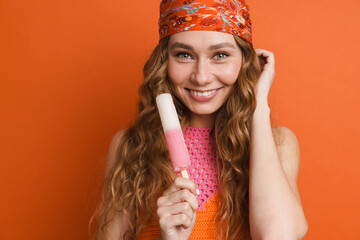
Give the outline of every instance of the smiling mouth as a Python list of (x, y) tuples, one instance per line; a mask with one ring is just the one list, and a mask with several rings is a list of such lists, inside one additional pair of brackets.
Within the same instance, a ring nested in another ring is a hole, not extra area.
[(220, 89), (222, 88), (213, 89), (213, 90), (202, 91), (198, 91), (186, 88), (185, 89), (190, 92), (194, 95), (196, 96), (203, 97), (209, 96), (213, 94)]
[(224, 88), (222, 87), (220, 87), (220, 88), (208, 90), (203, 91), (201, 90), (196, 90), (185, 88), (191, 98), (192, 99), (198, 102), (207, 102), (215, 98), (220, 91)]

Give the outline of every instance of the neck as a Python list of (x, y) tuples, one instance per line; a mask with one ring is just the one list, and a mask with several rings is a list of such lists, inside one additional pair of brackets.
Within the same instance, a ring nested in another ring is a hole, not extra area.
[(190, 119), (190, 125), (191, 127), (202, 128), (213, 128), (214, 126), (216, 115), (216, 113), (211, 113), (213, 114), (203, 115), (191, 114)]

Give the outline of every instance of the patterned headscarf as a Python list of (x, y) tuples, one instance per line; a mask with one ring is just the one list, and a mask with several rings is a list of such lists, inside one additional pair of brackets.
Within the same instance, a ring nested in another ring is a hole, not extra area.
[(162, 0), (160, 4), (160, 17), (158, 22), (159, 26), (159, 40), (165, 37), (179, 32), (186, 31), (202, 30), (223, 32), (237, 35), (244, 39), (252, 45), (252, 38), (251, 21), (249, 13), (249, 7), (245, 2), (245, 0)]

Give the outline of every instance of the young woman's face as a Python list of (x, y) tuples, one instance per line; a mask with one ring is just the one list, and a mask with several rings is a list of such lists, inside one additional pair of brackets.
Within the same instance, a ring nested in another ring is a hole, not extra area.
[(242, 53), (235, 40), (231, 34), (211, 31), (188, 31), (171, 35), (168, 47), (169, 54), (168, 71), (168, 76), (173, 86), (175, 94), (192, 113), (196, 115), (208, 115), (216, 112), (224, 103), (228, 97), (233, 86), (237, 79), (242, 63)]

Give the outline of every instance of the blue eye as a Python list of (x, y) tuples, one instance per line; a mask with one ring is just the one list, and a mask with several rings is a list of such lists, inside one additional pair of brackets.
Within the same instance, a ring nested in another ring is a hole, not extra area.
[(174, 55), (179, 58), (187, 60), (185, 59), (191, 59), (191, 55), (185, 52), (180, 52)]
[(229, 54), (221, 52), (222, 53), (219, 53), (215, 54), (214, 58), (219, 60), (227, 58), (229, 55)]

